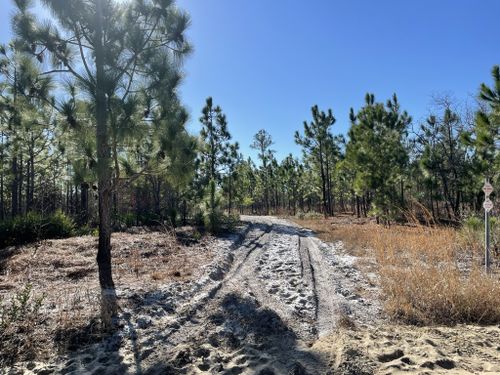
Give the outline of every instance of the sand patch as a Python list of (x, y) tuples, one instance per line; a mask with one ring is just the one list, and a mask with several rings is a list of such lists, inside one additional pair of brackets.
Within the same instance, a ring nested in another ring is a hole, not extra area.
[(500, 327), (483, 327), (467, 325), (462, 325), (454, 327), (419, 327), (392, 325), (381, 326), (362, 327), (352, 330), (340, 329), (336, 333), (318, 340), (312, 349), (328, 359), (329, 364), (335, 374), (398, 374), (402, 373), (419, 374), (479, 374), (500, 374)]

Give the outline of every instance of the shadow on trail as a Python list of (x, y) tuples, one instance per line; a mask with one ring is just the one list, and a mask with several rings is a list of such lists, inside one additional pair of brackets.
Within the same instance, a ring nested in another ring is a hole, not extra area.
[(144, 373), (149, 374), (189, 374), (201, 371), (209, 373), (232, 374), (239, 374), (245, 371), (257, 374), (268, 375), (285, 373), (299, 375), (323, 373), (320, 369), (326, 368), (327, 364), (319, 357), (297, 346), (297, 336), (275, 312), (269, 309), (260, 307), (256, 299), (244, 297), (236, 293), (230, 293), (223, 297), (219, 309), (210, 316), (201, 337), (195, 339), (196, 343), (191, 342), (189, 349), (184, 346), (180, 350), (164, 357), (174, 358), (169, 361), (159, 361), (152, 363)]

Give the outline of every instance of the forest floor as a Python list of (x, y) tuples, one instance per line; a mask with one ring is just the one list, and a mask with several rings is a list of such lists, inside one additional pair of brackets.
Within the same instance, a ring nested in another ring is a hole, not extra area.
[(483, 327), (470, 325), (421, 327), (398, 325), (385, 319), (382, 311), (377, 275), (372, 266), (373, 260), (366, 253), (347, 249), (341, 241), (333, 239), (329, 242), (318, 239), (313, 232), (287, 220), (270, 217), (244, 217), (238, 233), (223, 237), (199, 236), (189, 228), (176, 234), (157, 232), (118, 233), (113, 235), (113, 254), (117, 288), (121, 306), (119, 328), (113, 335), (103, 339), (97, 333), (97, 295), (96, 272), (94, 263), (96, 239), (89, 236), (48, 242), (11, 250), (10, 256), (0, 260), (0, 295), (10, 296), (28, 282), (32, 284), (34, 293), (47, 293), (39, 314), (44, 317), (34, 331), (33, 341), (45, 343), (33, 353), (37, 358), (23, 358), (11, 367), (4, 366), (0, 373), (51, 374), (192, 374), (205, 373), (238, 374), (395, 374), (403, 372), (416, 373), (500, 373), (500, 328), (496, 326)]

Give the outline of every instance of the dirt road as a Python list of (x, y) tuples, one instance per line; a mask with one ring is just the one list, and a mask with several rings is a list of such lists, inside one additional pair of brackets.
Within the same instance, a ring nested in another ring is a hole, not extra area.
[[(156, 332), (151, 347), (162, 347), (161, 351), (154, 350), (144, 363), (149, 372), (196, 373), (208, 372), (227, 374), (253, 373), (270, 374), (319, 374), (328, 373), (328, 365), (309, 350), (310, 345), (319, 337), (332, 331), (340, 319), (351, 319), (359, 324), (374, 319), (378, 312), (377, 306), (371, 301), (360, 296), (358, 292), (363, 290), (365, 295), (370, 288), (353, 264), (353, 259), (346, 255), (340, 255), (338, 248), (323, 243), (312, 236), (311, 232), (300, 228), (287, 221), (266, 217), (243, 217), (248, 225), (238, 244), (231, 249), (225, 263), (210, 274), (211, 281), (191, 296), (185, 305), (179, 307), (173, 315), (152, 323), (147, 330)], [(173, 358), (169, 363), (164, 362), (166, 358)]]
[[(127, 283), (120, 284), (118, 291), (121, 309), (118, 330), (105, 340), (72, 352), (64, 352), (44, 363), (30, 362), (19, 363), (12, 369), (0, 369), (0, 374), (256, 374), (262, 375), (279, 374), (397, 374), (401, 372), (419, 374), (437, 373), (500, 374), (499, 347), (500, 327), (461, 326), (453, 327), (418, 327), (399, 325), (381, 318), (378, 291), (358, 270), (355, 264), (357, 259), (345, 253), (342, 243), (327, 244), (314, 237), (311, 232), (285, 220), (269, 217), (243, 217), (244, 225), (238, 234), (209, 240), (211, 261), (200, 265), (193, 279), (164, 282), (157, 287), (144, 289)], [(196, 247), (195, 255), (207, 248)]]
[(118, 290), (122, 308), (119, 331), (103, 342), (69, 354), (62, 355), (49, 364), (28, 364), (29, 373), (116, 374), (192, 374), (203, 373), (226, 374), (330, 374), (328, 360), (309, 348), (317, 339), (333, 331), (337, 324), (354, 322), (358, 325), (372, 322), (378, 314), (377, 298), (361, 297), (376, 293), (354, 266), (354, 258), (342, 253), (342, 244), (326, 244), (314, 237), (312, 233), (288, 221), (270, 217), (243, 217), (244, 225), (239, 234), (216, 241), (216, 256), (197, 281), (170, 283), (152, 292), (139, 292), (124, 286)]

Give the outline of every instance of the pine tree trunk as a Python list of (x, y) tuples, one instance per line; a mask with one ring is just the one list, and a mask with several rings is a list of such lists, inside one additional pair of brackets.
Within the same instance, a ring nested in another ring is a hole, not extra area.
[(23, 203), (22, 198), (23, 194), (23, 158), (22, 151), (19, 155), (19, 161), (18, 166), (19, 164), (18, 177), (18, 213), (21, 214), (23, 213)]
[(117, 312), (117, 302), (114, 282), (112, 277), (111, 256), (111, 203), (112, 198), (111, 177), (111, 156), (107, 123), (107, 117), (106, 98), (104, 89), (105, 81), (104, 73), (102, 15), (102, 0), (96, 0), (96, 19), (97, 17), (95, 36), (96, 92), (96, 101), (95, 105), (96, 117), (97, 166), (99, 206), (99, 240), (97, 256), (97, 261), (99, 273), (99, 279), (101, 290), (101, 317), (104, 327), (112, 330), (114, 318)]
[(232, 179), (233, 178), (229, 177), (229, 204), (228, 211), (229, 215), (231, 215), (232, 203)]
[(357, 218), (360, 218), (361, 217), (360, 206), (360, 202), (359, 197), (360, 196), (356, 195), (356, 210)]
[(26, 200), (26, 212), (29, 212), (31, 208), (29, 196), (30, 196), (30, 187), (31, 185), (30, 181), (31, 175), (29, 158), (26, 165), (26, 186), (25, 190)]
[(326, 155), (326, 180), (327, 194), (328, 210), (328, 214), (329, 216), (333, 216), (332, 196), (331, 189), (330, 167), (330, 165), (328, 155)]
[(85, 225), (88, 221), (88, 198), (89, 184), (85, 182), (80, 185), (81, 194), (80, 192), (81, 199), (80, 200), (81, 220), (81, 224)]
[(11, 169), (12, 173), (11, 194), (11, 214), (12, 218), (16, 217), (18, 214), (18, 178), (17, 157), (15, 154), (12, 159), (12, 164)]
[(31, 143), (29, 153), (29, 161), (28, 165), (29, 167), (27, 187), (27, 193), (26, 210), (29, 211), (33, 208), (34, 202), (35, 177), (35, 172), (34, 165), (35, 161), (34, 148), (34, 142), (33, 135), (31, 135)]
[(323, 202), (322, 203), (324, 216), (327, 217), (329, 213), (328, 210), (327, 196), (325, 195), (327, 194), (326, 189), (326, 179), (324, 167), (324, 165), (322, 147), (320, 143), (319, 157), (320, 167), (320, 171), (322, 186), (322, 198)]

